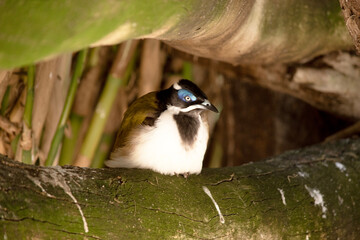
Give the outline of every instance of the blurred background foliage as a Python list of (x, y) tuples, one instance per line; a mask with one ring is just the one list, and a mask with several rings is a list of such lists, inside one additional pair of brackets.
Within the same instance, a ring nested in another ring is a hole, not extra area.
[(0, 132), (0, 153), (20, 161), (42, 165), (74, 165), (86, 167), (102, 167), (111, 150), (124, 113), (129, 105), (137, 98), (149, 92), (165, 88), (182, 78), (190, 79), (199, 85), (221, 112), (220, 114), (208, 114), (211, 136), (204, 163), (205, 167), (235, 166), (248, 162), (261, 160), (289, 149), (297, 148), (323, 141), (326, 137), (352, 124), (351, 120), (338, 117), (316, 109), (308, 104), (290, 96), (263, 88), (248, 81), (240, 74), (224, 74), (218, 62), (214, 60), (200, 61), (198, 58), (174, 49), (157, 40), (131, 40), (118, 45), (92, 48), (71, 54), (64, 54), (37, 64), (8, 71), (0, 71), (0, 97), (1, 101)]

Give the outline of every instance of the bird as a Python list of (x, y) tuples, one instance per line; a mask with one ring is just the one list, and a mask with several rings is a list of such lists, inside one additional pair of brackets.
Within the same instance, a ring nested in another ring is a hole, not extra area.
[(190, 174), (199, 174), (202, 169), (203, 161), (209, 137), (209, 131), (207, 119), (203, 113), (205, 109), (217, 113), (220, 111), (210, 102), (205, 94), (196, 84), (189, 80), (185, 79), (181, 79), (167, 89), (149, 93), (137, 99), (130, 105), (125, 113), (112, 151), (109, 160), (105, 161), (105, 165), (110, 168), (130, 168), (149, 169), (162, 174), (169, 175), (182, 175), (186, 177)]

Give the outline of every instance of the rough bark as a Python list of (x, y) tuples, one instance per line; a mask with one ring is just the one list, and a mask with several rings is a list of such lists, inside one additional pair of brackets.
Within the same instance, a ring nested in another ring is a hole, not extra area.
[[(82, 239), (159, 239), (177, 238), (182, 239), (320, 239), (356, 239), (360, 234), (360, 209), (358, 205), (360, 201), (360, 139), (355, 139), (323, 144), (296, 151), (292, 151), (266, 161), (231, 168), (215, 169), (204, 169), (200, 175), (187, 178), (161, 175), (147, 170), (101, 169), (92, 169), (73, 167), (40, 167), (22, 164), (2, 157), (0, 161), (0, 227), (1, 235), (8, 239), (30, 238), (35, 239)], [(217, 204), (221, 213), (216, 212)]]
[(351, 37), (352, 37), (353, 41), (358, 53), (360, 53), (360, 2), (357, 0), (339, 0), (340, 3), (344, 17), (345, 21), (347, 27)]

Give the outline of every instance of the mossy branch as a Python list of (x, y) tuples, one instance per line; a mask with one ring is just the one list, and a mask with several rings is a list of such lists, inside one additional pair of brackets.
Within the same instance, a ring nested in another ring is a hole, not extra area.
[(324, 144), (285, 153), (269, 160), (230, 168), (204, 169), (200, 175), (191, 175), (186, 179), (180, 176), (165, 176), (148, 170), (128, 169), (93, 169), (73, 167), (39, 167), (20, 163), (0, 158), (0, 190), (0, 207), (1, 224), (0, 233), (9, 239), (30, 238), (47, 239), (55, 237), (61, 239), (213, 239), (357, 239), (360, 234), (360, 209), (358, 205), (360, 201), (360, 139), (353, 139)]
[(0, 49), (0, 68), (9, 68), (25, 65), (60, 53), (76, 51), (90, 46), (115, 44), (129, 39), (145, 37), (164, 40), (171, 45), (195, 55), (229, 62), (235, 64), (243, 62), (292, 62), (318, 55), (331, 51), (350, 48), (352, 43), (341, 15), (341, 9), (337, 0), (304, 0), (300, 2), (296, 0), (289, 0), (280, 4), (275, 4), (270, 0), (255, 1), (243, 0), (234, 1), (200, 0), (167, 1), (159, 0), (145, 1), (141, 0), (125, 1), (104, 0), (100, 1), (79, 0), (65, 5), (62, 0), (42, 1), (33, 0), (21, 1), (4, 0), (0, 7), (0, 24), (1, 28)]

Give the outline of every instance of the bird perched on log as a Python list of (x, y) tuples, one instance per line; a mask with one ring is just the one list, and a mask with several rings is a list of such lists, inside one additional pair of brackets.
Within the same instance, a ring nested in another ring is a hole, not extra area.
[(207, 97), (199, 87), (189, 80), (182, 79), (167, 89), (156, 92), (149, 93), (139, 98), (130, 105), (124, 116), (110, 159), (105, 162), (105, 166), (116, 168), (135, 168), (150, 169), (157, 172), (168, 175), (181, 174), (186, 176), (189, 174), (199, 174), (202, 168), (202, 164), (209, 137), (207, 119), (201, 114), (204, 110), (208, 110), (218, 113), (218, 111), (214, 105), (210, 103)]

